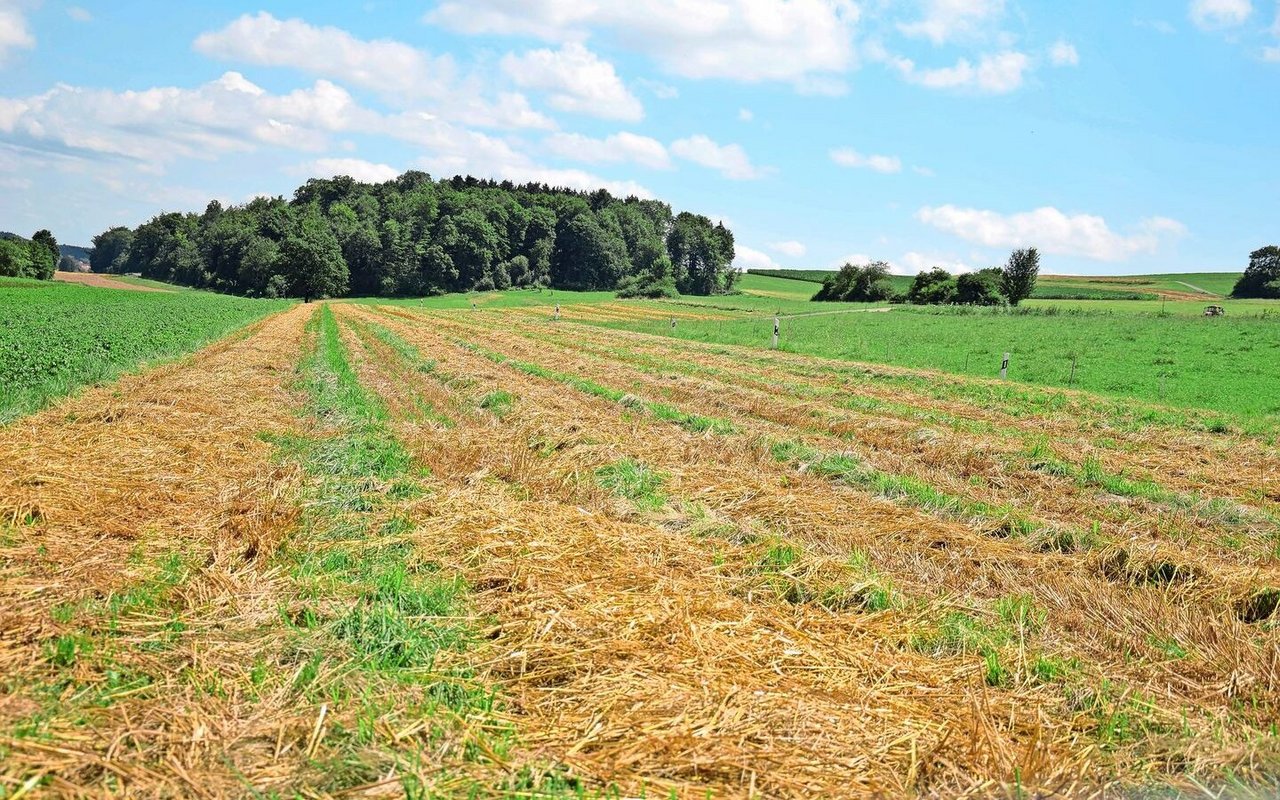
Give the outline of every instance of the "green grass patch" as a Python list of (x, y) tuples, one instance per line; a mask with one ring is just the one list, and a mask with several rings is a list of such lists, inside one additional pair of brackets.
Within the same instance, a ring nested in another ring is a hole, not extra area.
[(666, 503), (666, 498), (662, 491), (666, 478), (662, 473), (653, 470), (645, 465), (630, 458), (624, 458), (595, 470), (597, 484), (618, 496), (630, 500), (640, 511), (655, 511), (661, 509)]
[(478, 403), (479, 407), (489, 411), (500, 419), (505, 418), (513, 409), (515, 402), (515, 396), (504, 390), (495, 390), (484, 395)]

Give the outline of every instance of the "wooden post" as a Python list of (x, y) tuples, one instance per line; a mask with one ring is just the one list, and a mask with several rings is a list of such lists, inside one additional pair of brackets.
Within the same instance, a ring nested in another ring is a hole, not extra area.
[(670, 327), (674, 330), (676, 327), (677, 322), (675, 317), (674, 314), (671, 318), (671, 320)]
[(557, 301), (554, 308), (554, 319), (559, 322), (560, 319), (560, 307)]
[(1000, 372), (1000, 379), (1007, 379), (1007, 374), (1010, 357), (1010, 353), (1006, 352), (1003, 357)]
[(778, 349), (779, 344), (780, 326), (779, 318), (775, 315), (774, 322), (771, 349)]

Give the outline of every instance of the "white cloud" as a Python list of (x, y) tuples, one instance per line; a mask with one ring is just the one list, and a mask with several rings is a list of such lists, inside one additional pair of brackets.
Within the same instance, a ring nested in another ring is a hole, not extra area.
[(1275, 63), (1280, 63), (1280, 46), (1265, 47), (1262, 52), (1262, 57), (1264, 61)]
[(806, 247), (803, 243), (793, 240), (770, 243), (768, 247), (774, 251), (793, 259), (797, 259), (803, 257), (807, 251)]
[(831, 263), (829, 266), (833, 269), (838, 269), (847, 264), (858, 266), (869, 264), (877, 260), (864, 253), (854, 253), (846, 256), (842, 259)]
[(652, 138), (628, 132), (621, 132), (602, 139), (595, 139), (579, 134), (558, 133), (547, 138), (544, 143), (550, 151), (562, 157), (590, 163), (632, 162), (654, 169), (670, 169), (672, 165), (666, 147), (660, 142)]
[(671, 100), (679, 97), (679, 91), (677, 87), (662, 82), (649, 79), (640, 79), (636, 83), (650, 92), (657, 98), (661, 100)]
[(738, 120), (744, 122), (750, 122), (754, 120), (754, 113), (749, 109), (744, 107), (739, 109), (737, 116)]
[(935, 177), (936, 175), (935, 171), (927, 167), (917, 165), (912, 167), (913, 172), (924, 177)]
[(1103, 261), (1123, 261), (1136, 254), (1153, 253), (1166, 241), (1186, 234), (1185, 226), (1174, 220), (1158, 216), (1144, 220), (1135, 232), (1126, 236), (1112, 231), (1102, 217), (1085, 214), (1069, 215), (1053, 207), (1044, 207), (1027, 212), (1006, 215), (993, 211), (945, 206), (920, 208), (916, 216), (920, 221), (974, 243), (992, 247), (1035, 246), (1048, 253), (1078, 256)]
[(370, 162), (365, 160), (352, 158), (323, 158), (296, 166), (290, 172), (309, 178), (314, 177), (330, 178), (339, 175), (346, 175), (363, 182), (378, 183), (389, 181), (399, 176), (402, 172), (389, 165)]
[(15, 49), (29, 49), (35, 46), (35, 39), (29, 30), (22, 5), (12, 0), (0, 0), (0, 63), (4, 62)]
[(1239, 26), (1247, 20), (1253, 11), (1251, 0), (1193, 0), (1190, 4), (1188, 14), (1193, 23), (1202, 29), (1209, 30)]
[(1049, 55), (1051, 63), (1056, 66), (1077, 66), (1079, 63), (1079, 56), (1075, 46), (1063, 40), (1059, 40), (1052, 45), (1049, 51)]
[(393, 105), (407, 107), (425, 100), (434, 101), (438, 115), (466, 124), (496, 127), (554, 129), (554, 122), (530, 108), (526, 99), (518, 93), (504, 93), (486, 100), (483, 80), (461, 77), (451, 56), (435, 56), (403, 43), (387, 39), (362, 40), (339, 28), (314, 26), (300, 19), (279, 20), (267, 12), (243, 15), (220, 30), (203, 33), (194, 41), (193, 49), (208, 56), (256, 65), (294, 68), (315, 76), (339, 80), (374, 92)]
[(838, 148), (830, 151), (829, 155), (832, 161), (841, 166), (852, 168), (864, 168), (885, 174), (891, 174), (900, 172), (902, 168), (901, 159), (895, 156), (875, 155), (864, 155), (850, 148)]
[(747, 82), (768, 81), (792, 82), (813, 74), (844, 72), (854, 64), (852, 37), (860, 12), (851, 0), (658, 0), (643, 3), (585, 2), (578, 0), (444, 0), (425, 19), (463, 33), (535, 36), (550, 41), (584, 41), (596, 30), (606, 31), (623, 47), (649, 55), (668, 72), (688, 78), (722, 78)]
[(502, 68), (518, 86), (549, 92), (551, 106), (561, 110), (604, 118), (637, 121), (643, 118), (645, 112), (640, 102), (623, 84), (611, 63), (603, 60), (580, 43), (568, 43), (557, 51), (546, 49), (530, 51), (521, 55), (509, 54), (502, 59)]
[(924, 271), (939, 267), (953, 274), (961, 274), (974, 271), (974, 267), (960, 260), (947, 256), (941, 256), (910, 251), (904, 254), (900, 260), (890, 262), (892, 273), (903, 275), (914, 275)]
[(671, 152), (678, 157), (718, 171), (726, 178), (737, 180), (748, 180), (762, 177), (770, 171), (754, 166), (743, 148), (736, 144), (720, 145), (705, 135), (697, 135), (672, 142)]
[(993, 94), (1009, 93), (1020, 88), (1024, 80), (1024, 74), (1030, 66), (1028, 55), (1017, 52), (983, 55), (975, 68), (968, 59), (962, 58), (952, 67), (915, 71), (911, 69), (905, 71), (904, 76), (910, 81), (929, 88), (945, 89), (950, 88), (967, 88)]
[(90, 11), (78, 6), (71, 6), (66, 9), (68, 15), (73, 21), (85, 23), (92, 21), (93, 17)]
[(907, 36), (927, 39), (937, 46), (958, 39), (974, 38), (979, 35), (985, 26), (1000, 19), (1004, 12), (1004, 0), (926, 0), (924, 17), (917, 21), (898, 25), (899, 30)]
[(734, 268), (744, 271), (748, 269), (781, 269), (780, 265), (775, 262), (767, 253), (748, 247), (742, 244), (735, 244), (735, 257), (733, 263)]

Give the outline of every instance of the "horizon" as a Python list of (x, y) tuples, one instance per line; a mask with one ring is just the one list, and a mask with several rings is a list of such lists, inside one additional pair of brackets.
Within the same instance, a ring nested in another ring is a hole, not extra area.
[(953, 272), (1000, 264), (1014, 247), (1039, 246), (1047, 275), (1108, 277), (1243, 271), (1251, 251), (1273, 242), (1280, 197), (1262, 165), (1280, 163), (1274, 97), (1280, 85), (1280, 1), (1194, 0), (1075, 11), (1039, 1), (935, 0), (896, 4), (834, 0), (667, 0), (637, 13), (624, 4), (429, 2), (405, 6), (237, 2), (194, 8), (0, 0), (0, 228), (25, 236), (46, 227), (62, 242), (88, 247), (92, 236), (114, 225), (135, 226), (162, 211), (201, 212), (210, 199), (239, 205), (260, 194), (289, 196), (305, 179), (343, 174), (375, 183), (418, 168), (438, 179), (458, 173), (652, 197), (727, 224), (736, 236), (739, 269), (836, 269), (846, 261), (886, 260), (901, 275), (938, 265)]

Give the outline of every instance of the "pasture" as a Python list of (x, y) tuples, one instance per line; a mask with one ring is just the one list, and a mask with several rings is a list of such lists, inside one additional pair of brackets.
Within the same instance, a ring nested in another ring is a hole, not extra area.
[[(770, 283), (748, 283), (746, 295), (670, 303), (530, 291), (428, 299), (234, 307), (201, 292), (50, 295), (148, 330), (172, 308), (207, 309), (234, 334), (164, 367), (135, 370), (0, 427), (0, 665), (0, 794), (520, 797), (1090, 796), (1210, 791), (1263, 797), (1280, 788), (1280, 465), (1269, 398), (1241, 370), (1221, 395), (1192, 392), (1193, 348), (1274, 361), (1275, 320), (1238, 314), (1223, 320), (1097, 312), (992, 316), (896, 310), (785, 318), (784, 348), (772, 352), (758, 335), (776, 310), (819, 310)], [(1063, 391), (1060, 358), (1035, 374), (1036, 339), (1082, 353), (1073, 391)], [(1169, 347), (1165, 403), (1137, 378)], [(80, 342), (66, 314), (40, 317), (46, 339)], [(991, 352), (1015, 350), (1011, 381), (992, 380)], [(1132, 385), (1100, 366), (1113, 353), (1128, 353)], [(955, 350), (985, 342), (966, 374)]]

